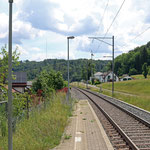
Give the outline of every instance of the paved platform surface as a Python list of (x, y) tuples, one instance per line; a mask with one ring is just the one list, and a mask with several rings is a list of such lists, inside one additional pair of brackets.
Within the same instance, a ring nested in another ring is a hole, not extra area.
[(96, 115), (90, 104), (89, 104), (87, 100), (81, 100), (76, 104), (74, 113), (72, 117), (70, 118), (70, 122), (65, 132), (64, 137), (61, 143), (58, 147), (57, 147), (52, 150), (113, 150), (113, 148), (105, 132)]

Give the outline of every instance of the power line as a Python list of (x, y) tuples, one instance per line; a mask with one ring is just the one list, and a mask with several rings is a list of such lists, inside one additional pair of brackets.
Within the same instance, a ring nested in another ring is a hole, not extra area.
[(136, 36), (133, 40), (137, 39), (139, 37), (143, 34), (150, 29), (150, 27), (147, 28), (142, 32)]
[[(122, 4), (121, 5), (114, 18), (111, 23), (104, 36), (104, 38), (105, 38), (109, 31), (111, 27), (116, 19), (122, 8), (126, 0), (123, 0)], [(99, 45), (98, 48), (99, 50), (99, 47), (102, 45)]]
[(100, 27), (100, 26), (104, 18), (104, 16), (106, 12), (109, 2), (109, 0), (108, 0), (103, 13), (101, 20), (98, 27), (98, 32)]
[[(106, 5), (102, 16), (100, 22), (98, 26), (98, 32), (100, 28), (100, 26), (104, 18), (104, 16), (106, 12), (107, 8), (109, 4), (109, 0), (108, 0)], [(94, 39), (92, 39), (92, 44), (94, 41)], [(98, 33), (97, 31), (97, 33), (96, 36)]]
[[(143, 32), (139, 33), (136, 37), (135, 35), (135, 38), (134, 38), (129, 41), (133, 41), (142, 35), (147, 31), (150, 29), (150, 27), (146, 28)], [(122, 46), (125, 47), (125, 45)], [(127, 51), (129, 51), (128, 49)], [(130, 48), (130, 50), (131, 50), (131, 49)]]
[(104, 36), (105, 38), (110, 29), (116, 19), (122, 8), (126, 0), (124, 0), (121, 5), (117, 13), (112, 21), (112, 22), (106, 32)]

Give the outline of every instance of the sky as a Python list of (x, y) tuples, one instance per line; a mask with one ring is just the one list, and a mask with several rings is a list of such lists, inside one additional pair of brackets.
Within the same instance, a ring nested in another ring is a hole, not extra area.
[[(95, 39), (94, 41), (88, 37), (115, 37), (115, 57), (123, 53), (127, 53), (128, 51), (133, 49), (150, 41), (149, 34), (150, 36), (150, 30), (146, 30), (150, 28), (150, 15), (149, 11), (150, 7), (150, 1), (148, 0), (86, 0), (14, 0), (13, 7), (13, 51), (17, 46), (20, 53), (20, 60), (28, 60), (41, 61), (45, 59), (51, 59), (55, 58), (60, 59), (67, 59), (67, 36), (74, 36), (75, 38), (69, 40), (69, 53), (70, 59), (74, 59), (85, 58), (90, 59), (91, 55), (91, 50), (94, 55), (92, 59), (111, 59), (112, 53), (112, 46)], [(1, 47), (8, 43), (8, 31), (9, 7), (8, 0), (0, 0), (0, 47)], [(112, 44), (112, 39), (107, 39), (103, 41)], [(119, 12), (116, 18), (115, 17), (118, 11)], [(119, 10), (121, 6), (121, 10)]]

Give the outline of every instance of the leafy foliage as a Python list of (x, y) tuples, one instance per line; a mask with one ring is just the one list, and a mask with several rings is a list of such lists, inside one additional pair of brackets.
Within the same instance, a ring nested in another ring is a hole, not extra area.
[[(140, 47), (138, 47), (133, 50), (132, 50), (125, 54), (124, 52), (122, 55), (121, 55), (115, 58), (115, 67), (114, 69), (116, 74), (120, 76), (124, 74), (136, 75), (137, 74), (142, 74), (143, 70), (142, 69), (143, 64), (146, 63), (147, 63), (148, 66), (150, 66), (150, 42), (147, 43), (147, 44)], [(108, 66), (109, 68), (110, 70), (110, 66)]]
[[(0, 55), (3, 57), (0, 57), (0, 83), (6, 84), (6, 80), (8, 75), (8, 53), (6, 49), (6, 46), (4, 46), (1, 48)], [(13, 67), (17, 66), (18, 64), (19, 66), (19, 60), (18, 62), (19, 58), (19, 55), (21, 55), (17, 52), (18, 48), (17, 46), (16, 49), (13, 51), (12, 56)]]
[(43, 96), (46, 96), (46, 94), (52, 92), (53, 90), (57, 90), (63, 88), (64, 84), (64, 81), (61, 73), (59, 72), (55, 73), (57, 72), (49, 71), (48, 73), (45, 69), (44, 71), (42, 71), (40, 75), (37, 77), (36, 81), (33, 82), (33, 84), (32, 88), (34, 92), (36, 92), (40, 89), (43, 90)]
[(145, 78), (147, 78), (148, 70), (147, 63), (144, 63), (142, 67), (142, 71), (144, 71), (142, 73)]
[[(36, 78), (40, 73), (41, 71), (45, 70), (49, 72), (49, 71), (53, 70), (57, 72), (58, 70), (63, 76), (64, 80), (67, 80), (67, 75), (68, 77), (67, 70), (67, 61), (62, 59), (49, 59), (39, 62), (25, 60), (27, 61), (20, 61), (20, 65), (15, 67), (13, 70), (14, 71), (23, 71), (27, 72), (27, 74), (28, 80), (32, 80)], [(92, 65), (91, 64), (91, 60), (85, 59), (79, 59), (77, 60), (70, 60), (70, 80), (73, 81), (79, 81), (83, 78), (87, 78), (87, 64), (88, 66), (88, 79), (89, 77), (91, 72), (90, 69)], [(92, 61), (93, 66), (94, 64), (95, 71), (93, 68), (93, 73), (94, 71), (96, 72), (100, 71), (103, 72), (107, 70), (106, 68), (106, 64), (111, 61), (93, 60)], [(83, 70), (84, 67), (84, 72)]]

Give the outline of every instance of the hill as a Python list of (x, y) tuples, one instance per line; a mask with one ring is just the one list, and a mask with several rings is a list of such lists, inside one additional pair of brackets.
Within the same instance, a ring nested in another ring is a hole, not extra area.
[[(28, 80), (32, 80), (36, 78), (40, 73), (43, 69), (48, 70), (60, 71), (62, 74), (64, 79), (67, 80), (67, 61), (63, 59), (48, 59), (43, 61), (38, 62), (34, 61), (27, 61), (29, 60), (24, 61), (20, 61), (20, 65), (14, 68), (13, 69), (14, 72), (20, 71), (24, 71), (28, 73), (27, 74)], [(70, 60), (70, 80), (73, 81), (78, 81), (82, 79), (83, 73), (84, 72), (85, 74), (86, 70), (89, 70), (91, 72), (88, 68), (92, 66), (92, 65), (95, 66), (93, 70), (95, 70), (95, 72), (101, 71), (103, 72), (107, 70), (107, 69), (106, 65), (111, 61), (96, 60), (92, 60), (92, 62), (91, 64), (91, 60), (85, 59), (78, 59), (76, 60)]]
[[(114, 70), (116, 74), (120, 76), (124, 74), (134, 75), (138, 74), (142, 74), (142, 65), (145, 63), (147, 63), (148, 66), (150, 66), (150, 42), (146, 43), (148, 44), (135, 48), (135, 49), (128, 52), (129, 53), (124, 53), (115, 58), (115, 66)], [(111, 66), (112, 65), (109, 65), (109, 69)]]

